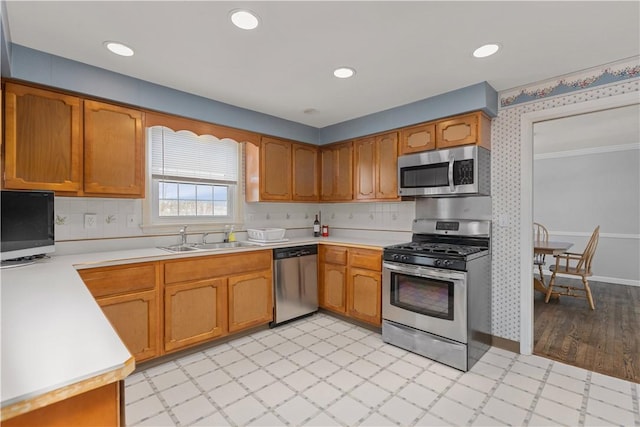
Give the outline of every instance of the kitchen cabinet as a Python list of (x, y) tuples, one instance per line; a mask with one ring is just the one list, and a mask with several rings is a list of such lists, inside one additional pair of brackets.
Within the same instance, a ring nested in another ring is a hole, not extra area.
[(402, 155), (424, 151), (436, 149), (436, 125), (434, 121), (430, 123), (426, 123), (401, 129), (400, 134), (400, 155)]
[(436, 127), (436, 148), (440, 149), (471, 144), (475, 144), (490, 149), (490, 132), (491, 122), (488, 116), (482, 112), (475, 112), (475, 113), (454, 117), (447, 119), (438, 121)]
[(165, 261), (164, 266), (165, 308), (165, 338), (164, 347), (167, 352), (208, 341), (244, 329), (268, 323), (273, 319), (272, 284), (272, 256), (270, 250), (245, 253), (224, 254)]
[(160, 303), (158, 288), (158, 267), (156, 263), (142, 263), (123, 266), (84, 269), (77, 271), (121, 339), (138, 362), (160, 355), (159, 347), (160, 339), (159, 309)]
[(4, 115), (4, 154), (5, 164), (4, 189), (23, 189), (52, 190), (58, 192), (77, 192), (82, 190), (82, 164), (83, 152), (82, 129), (82, 100), (75, 96), (6, 82), (4, 94), (5, 98)]
[(373, 325), (377, 327), (381, 326), (381, 251), (377, 250), (357, 248), (349, 248), (331, 245), (320, 245), (320, 272), (319, 303), (320, 307)]
[(347, 285), (347, 307), (346, 314), (351, 317), (371, 324), (375, 326), (381, 326), (381, 282), (382, 278), (381, 269), (382, 262), (380, 250), (374, 250), (355, 248), (349, 248), (349, 269)]
[(164, 348), (167, 352), (182, 348), (226, 335), (227, 331), (227, 283), (226, 278), (213, 279), (176, 284), (166, 286), (164, 292), (165, 309), (164, 342)]
[(319, 149), (313, 146), (304, 144), (292, 143), (292, 201), (319, 201), (318, 155)]
[(326, 201), (344, 201), (353, 199), (353, 145), (351, 141), (340, 143), (321, 147), (320, 151), (321, 163), (321, 200)]
[(228, 278), (228, 290), (229, 300), (228, 304), (229, 316), (229, 332), (235, 332), (272, 321), (273, 317), (272, 274), (271, 270), (265, 270), (241, 275), (235, 275)]
[(398, 200), (397, 184), (398, 132), (393, 132), (384, 134), (355, 140), (353, 144), (354, 158), (354, 191), (356, 200)]
[(262, 137), (259, 145), (251, 144), (246, 144), (245, 149), (246, 184), (246, 202), (269, 201), (318, 201), (318, 148), (313, 146), (270, 137)]
[(143, 126), (143, 113), (137, 110), (85, 99), (84, 104), (84, 191), (85, 195), (132, 197), (144, 198), (145, 192), (144, 182), (145, 176), (145, 156)]
[(5, 188), (51, 190), (66, 196), (86, 196), (143, 198), (145, 189), (144, 182), (145, 169), (143, 125), (143, 111), (81, 98), (69, 94), (7, 82), (5, 86), (5, 109), (4, 113), (5, 131)]

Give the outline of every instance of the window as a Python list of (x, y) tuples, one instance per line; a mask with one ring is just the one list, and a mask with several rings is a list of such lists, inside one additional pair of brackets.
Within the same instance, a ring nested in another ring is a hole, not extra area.
[(241, 198), (238, 193), (240, 187), (239, 174), (240, 144), (230, 139), (221, 140), (211, 135), (197, 135), (189, 131), (176, 131), (160, 126), (149, 127), (147, 137), (150, 154), (150, 184), (148, 188), (149, 214), (145, 216), (145, 220), (149, 225), (203, 223), (226, 223), (235, 222), (240, 213), (239, 202)]

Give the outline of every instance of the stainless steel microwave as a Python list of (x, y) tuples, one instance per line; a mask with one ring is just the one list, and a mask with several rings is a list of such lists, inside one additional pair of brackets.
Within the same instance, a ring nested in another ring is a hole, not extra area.
[(467, 195), (490, 195), (491, 174), (490, 169), (490, 151), (483, 147), (472, 145), (460, 147), (416, 153), (398, 157), (398, 179), (400, 196), (424, 196), (441, 197)]

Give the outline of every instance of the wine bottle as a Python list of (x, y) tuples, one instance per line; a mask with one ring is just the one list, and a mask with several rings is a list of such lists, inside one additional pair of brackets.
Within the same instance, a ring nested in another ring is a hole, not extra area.
[(320, 235), (320, 223), (318, 219), (318, 215), (316, 215), (315, 218), (313, 225), (313, 236), (315, 237), (319, 237)]

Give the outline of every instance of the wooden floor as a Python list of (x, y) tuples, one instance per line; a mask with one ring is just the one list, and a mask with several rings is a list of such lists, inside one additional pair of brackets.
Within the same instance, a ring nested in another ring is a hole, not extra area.
[[(640, 383), (640, 287), (619, 285), (600, 282), (590, 282), (596, 308), (594, 311), (590, 310), (586, 299), (568, 297), (564, 296), (545, 304), (543, 295), (535, 291), (534, 312), (534, 354), (611, 376)], [(566, 283), (572, 279), (558, 278), (558, 283)]]

